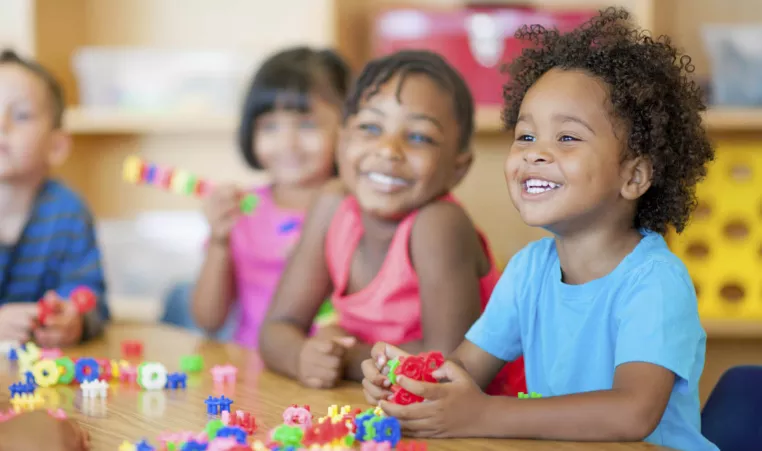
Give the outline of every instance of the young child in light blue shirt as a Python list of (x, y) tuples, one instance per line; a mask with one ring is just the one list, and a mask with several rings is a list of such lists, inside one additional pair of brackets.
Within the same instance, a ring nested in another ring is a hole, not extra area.
[[(695, 189), (714, 153), (701, 122), (700, 112), (705, 109), (699, 89), (687, 75), (693, 66), (664, 39), (654, 40), (629, 24), (627, 11), (610, 8), (573, 33), (563, 35), (537, 26), (525, 27), (516, 34), (535, 43), (513, 62), (505, 95), (505, 122), (515, 135), (504, 169), (512, 201), (527, 224), (549, 230), (554, 236), (530, 244), (511, 259), (483, 315), (468, 332), (463, 343), (435, 374), (441, 383), (423, 383), (402, 377), (399, 386), (426, 399), (424, 403), (402, 406), (387, 402), (392, 390), (385, 374), (387, 361), (405, 353), (381, 342), (374, 347), (371, 358), (363, 363), (365, 395), (370, 403), (379, 403), (386, 413), (399, 418), (406, 435), (422, 437), (459, 437), (470, 436), (585, 441), (644, 441), (684, 451), (714, 451), (718, 448), (701, 435), (698, 387), (704, 364), (706, 337), (698, 315), (695, 291), (687, 269), (669, 249), (662, 235), (672, 226), (679, 232), (684, 228), (695, 204)], [(506, 362), (525, 356), (527, 388), (541, 397), (526, 399), (486, 396), (482, 390)]]

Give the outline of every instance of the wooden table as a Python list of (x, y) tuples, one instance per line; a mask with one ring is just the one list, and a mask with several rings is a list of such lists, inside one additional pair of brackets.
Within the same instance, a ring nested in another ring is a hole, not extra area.
[[(202, 431), (208, 420), (204, 400), (210, 395), (218, 396), (224, 394), (234, 400), (232, 408), (251, 412), (256, 418), (259, 428), (255, 436), (263, 440), (267, 431), (282, 423), (281, 414), (291, 404), (308, 404), (316, 415), (323, 416), (331, 404), (368, 408), (358, 384), (348, 383), (332, 390), (319, 391), (307, 389), (292, 381), (263, 370), (263, 365), (257, 354), (232, 345), (221, 344), (197, 337), (179, 329), (156, 325), (116, 325), (110, 326), (104, 338), (65, 353), (71, 357), (120, 358), (122, 340), (135, 339), (144, 342), (144, 360), (162, 362), (169, 371), (178, 371), (180, 356), (193, 353), (203, 355), (206, 368), (201, 374), (189, 376), (187, 390), (146, 392), (133, 387), (112, 383), (108, 399), (103, 402), (91, 399), (83, 400), (76, 386), (62, 386), (40, 390), (46, 400), (46, 407), (59, 406), (91, 432), (93, 451), (115, 451), (125, 439), (134, 443), (146, 437), (154, 446), (158, 445), (156, 438), (161, 431)], [(495, 440), (450, 440), (429, 440), (428, 450), (444, 450), (569, 451), (582, 450), (597, 451), (665, 450), (659, 447), (640, 443), (612, 444)], [(214, 388), (207, 369), (213, 365), (230, 363), (240, 368), (237, 386), (222, 390)], [(19, 379), (13, 366), (3, 359), (0, 384), (4, 387)], [(4, 388), (0, 400), (3, 409), (9, 408), (9, 391)]]

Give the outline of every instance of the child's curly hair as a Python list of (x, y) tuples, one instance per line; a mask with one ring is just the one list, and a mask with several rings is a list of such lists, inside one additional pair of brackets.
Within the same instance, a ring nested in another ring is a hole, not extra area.
[(679, 233), (684, 229), (696, 204), (695, 185), (705, 176), (707, 163), (714, 159), (714, 151), (702, 123), (701, 112), (706, 109), (699, 86), (687, 76), (694, 69), (689, 56), (680, 54), (665, 35), (654, 39), (646, 32), (632, 25), (629, 13), (623, 9), (608, 8), (576, 30), (565, 35), (538, 25), (524, 26), (515, 34), (517, 38), (530, 41), (533, 45), (512, 62), (508, 69), (511, 79), (504, 88), (504, 123), (510, 131), (515, 128), (521, 103), (527, 91), (549, 70), (555, 68), (583, 70), (605, 81), (610, 87), (610, 99), (615, 113), (628, 127), (627, 156), (641, 156), (649, 159), (653, 166), (652, 185), (639, 201), (634, 225), (664, 234), (671, 224)]

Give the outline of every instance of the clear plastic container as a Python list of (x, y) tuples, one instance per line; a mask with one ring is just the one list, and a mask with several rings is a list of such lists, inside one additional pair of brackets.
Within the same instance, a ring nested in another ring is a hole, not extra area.
[(716, 105), (750, 107), (762, 106), (762, 25), (750, 25), (746, 26), (713, 24), (704, 26), (702, 30), (703, 37), (712, 65), (712, 79), (711, 83), (712, 103)]
[(171, 110), (216, 112), (227, 113), (238, 110), (245, 85), (254, 69), (261, 62), (262, 55), (228, 51), (205, 51), (104, 47), (85, 47), (77, 50), (73, 58), (73, 68), (78, 82), (80, 105), (87, 107), (106, 107), (145, 111), (164, 111)]

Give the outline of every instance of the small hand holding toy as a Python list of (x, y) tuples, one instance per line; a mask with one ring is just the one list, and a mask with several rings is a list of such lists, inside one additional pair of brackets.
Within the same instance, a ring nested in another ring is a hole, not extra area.
[(393, 359), (388, 363), (388, 370), (387, 377), (392, 385), (391, 389), (393, 394), (389, 401), (396, 404), (405, 405), (423, 401), (423, 398), (410, 392), (399, 385), (397, 380), (401, 375), (410, 380), (434, 383), (438, 381), (432, 374), (442, 366), (445, 360), (441, 352), (433, 352), (427, 352), (416, 355), (404, 356)]

